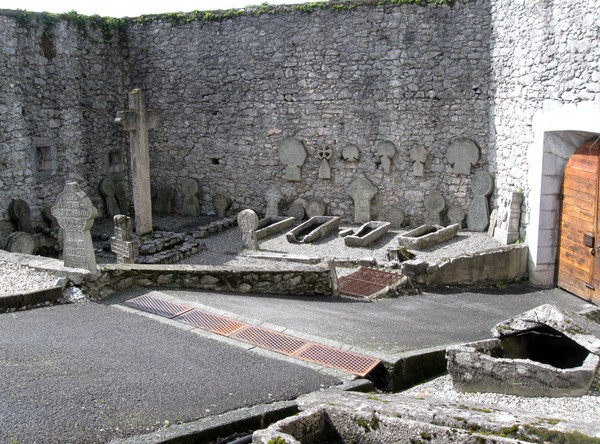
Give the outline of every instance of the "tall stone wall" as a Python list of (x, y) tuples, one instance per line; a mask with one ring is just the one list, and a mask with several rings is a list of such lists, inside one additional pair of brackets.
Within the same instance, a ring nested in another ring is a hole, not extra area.
[(113, 122), (116, 110), (126, 106), (126, 91), (130, 88), (125, 45), (117, 31), (111, 37), (90, 29), (84, 31), (68, 21), (53, 21), (46, 16), (4, 12), (0, 17), (0, 121), (0, 247), (3, 247), (9, 233), (16, 229), (8, 214), (8, 207), (13, 199), (21, 198), (31, 206), (34, 225), (44, 226), (41, 209), (53, 204), (67, 181), (77, 181), (99, 209), (103, 209), (98, 190), (98, 181), (107, 174), (108, 152), (120, 152), (123, 156), (123, 172), (119, 174), (127, 184), (127, 158), (123, 148), (127, 146), (127, 135)]
[[(534, 114), (542, 109), (547, 102), (552, 101), (563, 104), (572, 104), (587, 101), (600, 100), (600, 24), (598, 13), (600, 6), (600, 0), (538, 1), (510, 0), (492, 0), (492, 27), (490, 52), (492, 63), (490, 150), (490, 167), (497, 171), (496, 178), (497, 186), (522, 191), (528, 196), (531, 184), (528, 183), (528, 152), (534, 141), (532, 122)], [(528, 222), (528, 198), (523, 203), (522, 234)], [(544, 168), (555, 168), (549, 165)]]
[[(211, 200), (215, 193), (228, 193), (233, 199), (233, 211), (249, 207), (264, 215), (266, 190), (275, 183), (285, 195), (280, 210), (297, 200), (322, 199), (329, 206), (328, 213), (352, 219), (354, 202), (346, 190), (359, 174), (363, 174), (380, 189), (374, 200), (374, 217), (382, 219), (391, 207), (403, 208), (411, 225), (423, 222), (424, 198), (429, 190), (440, 190), (450, 205), (469, 206), (471, 177), (454, 175), (445, 154), (450, 142), (457, 137), (470, 137), (480, 145), (482, 153), (476, 168), (488, 168), (489, 86), (490, 65), (489, 50), (490, 17), (488, 1), (464, 1), (451, 6), (361, 6), (351, 10), (322, 9), (314, 11), (239, 17), (220, 21), (174, 25), (169, 21), (132, 25), (128, 30), (131, 70), (135, 84), (146, 91), (150, 106), (161, 111), (161, 124), (150, 133), (152, 185), (179, 188), (184, 177), (198, 177), (203, 186), (203, 211), (213, 211)], [(287, 181), (277, 151), (286, 138), (296, 138), (304, 143), (308, 154), (299, 183)], [(389, 172), (385, 172), (375, 150), (378, 142), (391, 141), (397, 149)], [(423, 178), (412, 175), (411, 150), (424, 146), (429, 152)], [(319, 179), (319, 150), (332, 147), (331, 179)], [(360, 159), (354, 163), (342, 159), (342, 149), (351, 143), (360, 149)]]

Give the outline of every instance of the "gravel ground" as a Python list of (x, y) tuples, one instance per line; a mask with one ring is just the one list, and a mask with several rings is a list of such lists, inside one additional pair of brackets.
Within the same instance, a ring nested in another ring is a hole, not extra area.
[(2, 272), (0, 275), (0, 296), (5, 296), (42, 290), (51, 288), (56, 286), (57, 277), (52, 275), (23, 266), (17, 263), (0, 260), (0, 269)]
[(412, 388), (402, 393), (410, 394), (421, 397), (432, 397), (456, 403), (466, 402), (489, 405), (510, 410), (514, 410), (537, 413), (571, 421), (596, 423), (600, 417), (600, 389), (591, 390), (586, 396), (578, 397), (562, 397), (558, 398), (546, 397), (524, 397), (492, 393), (462, 393), (455, 390), (452, 385), (451, 377), (447, 375)]

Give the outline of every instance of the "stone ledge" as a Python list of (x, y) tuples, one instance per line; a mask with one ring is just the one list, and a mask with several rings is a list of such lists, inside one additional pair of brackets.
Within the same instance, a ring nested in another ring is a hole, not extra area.
[(30, 292), (5, 296), (0, 296), (0, 312), (7, 309), (16, 309), (34, 305), (46, 302), (55, 302), (63, 298), (63, 289), (60, 285), (52, 288)]

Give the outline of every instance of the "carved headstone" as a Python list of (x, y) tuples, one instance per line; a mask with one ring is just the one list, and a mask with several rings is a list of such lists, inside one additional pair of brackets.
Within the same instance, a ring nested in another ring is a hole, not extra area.
[(492, 193), (494, 185), (493, 182), (493, 178), (489, 172), (480, 170), (474, 174), (472, 182), (472, 188), (474, 195), (474, 197), (467, 215), (467, 226), (469, 230), (483, 232), (487, 227), (489, 223), (489, 209), (488, 196)]
[(279, 202), (282, 197), (281, 191), (277, 187), (273, 185), (267, 191), (265, 195), (265, 199), (267, 204), (265, 215), (266, 218), (271, 217), (277, 217), (279, 214)]
[(348, 192), (354, 201), (354, 207), (355, 211), (354, 220), (357, 223), (365, 223), (371, 221), (371, 204), (372, 200), (379, 190), (372, 182), (363, 175), (360, 175), (350, 186)]
[(519, 229), (521, 210), (521, 206), (523, 199), (523, 193), (507, 190), (503, 190), (499, 192), (500, 198), (496, 226), (494, 233), (494, 238), (505, 244), (511, 244), (518, 240), (520, 235)]
[(167, 185), (160, 188), (156, 191), (156, 208), (155, 210), (158, 215), (164, 217), (172, 215), (173, 201), (176, 198), (176, 194), (172, 187)]
[(316, 216), (324, 216), (326, 212), (326, 205), (321, 199), (313, 198), (308, 201), (306, 205), (305, 210), (307, 217), (310, 218)]
[(424, 176), (424, 166), (426, 162), (429, 153), (424, 146), (418, 146), (412, 150), (410, 155), (410, 159), (413, 163), (413, 175), (419, 177)]
[(140, 89), (135, 89), (128, 95), (129, 101), (129, 111), (118, 111), (114, 122), (122, 125), (123, 129), (130, 132), (131, 174), (135, 215), (136, 232), (139, 236), (152, 232), (152, 206), (151, 197), (148, 129), (154, 129), (158, 124), (158, 112), (151, 110), (147, 110), (143, 94)]
[(47, 206), (42, 209), (42, 216), (50, 228), (53, 229), (59, 228), (59, 225), (57, 220), (52, 214), (51, 209), (52, 208)]
[(403, 210), (399, 208), (392, 208), (387, 211), (386, 216), (386, 220), (390, 222), (393, 229), (400, 229), (405, 218), (405, 214)]
[(305, 209), (303, 205), (295, 202), (290, 205), (287, 210), (286, 214), (291, 217), (295, 217), (293, 218), (298, 222), (303, 220), (305, 216)]
[(35, 249), (35, 241), (34, 237), (30, 234), (26, 232), (21, 231), (17, 231), (12, 233), (8, 236), (5, 248), (7, 252), (26, 254), (30, 255), (34, 253)]
[(393, 156), (395, 155), (396, 149), (395, 145), (391, 142), (387, 141), (383, 141), (378, 144), (376, 148), (377, 154), (380, 160), (381, 165), (385, 173), (388, 174), (390, 173)]
[(471, 172), (471, 167), (476, 164), (479, 159), (480, 153), (479, 148), (475, 142), (467, 138), (457, 138), (449, 146), (446, 155), (448, 161), (452, 166), (454, 174), (461, 175), (469, 175)]
[(109, 178), (104, 178), (100, 180), (99, 189), (105, 200), (106, 210), (107, 216), (111, 217), (121, 213), (119, 206), (116, 199), (116, 194), (114, 182)]
[(237, 221), (242, 233), (242, 237), (243, 249), (258, 250), (258, 243), (256, 231), (259, 225), (259, 218), (253, 210), (247, 209), (242, 211), (238, 214)]
[(301, 167), (304, 163), (307, 157), (307, 153), (303, 142), (293, 138), (288, 138), (283, 141), (279, 148), (279, 156), (280, 162), (286, 166), (285, 171), (285, 178), (290, 181), (301, 181)]
[(350, 144), (343, 147), (342, 152), (342, 158), (347, 161), (350, 162), (354, 162), (358, 161), (360, 157), (360, 153), (359, 149), (356, 145)]
[(331, 147), (327, 145), (317, 148), (317, 155), (321, 160), (320, 164), (318, 177), (321, 179), (331, 179), (331, 171), (329, 163), (329, 159), (332, 157), (333, 151)]
[(213, 198), (212, 202), (218, 217), (221, 218), (225, 218), (226, 212), (232, 204), (232, 199), (228, 195), (221, 193), (217, 193)]
[(496, 227), (498, 216), (498, 211), (497, 209), (493, 209), (490, 215), (490, 222), (488, 228), (487, 235), (490, 237), (494, 237), (494, 232)]
[(63, 259), (65, 267), (80, 268), (93, 272), (97, 270), (90, 230), (96, 217), (98, 216), (98, 211), (92, 204), (86, 193), (82, 191), (76, 182), (69, 182), (64, 186), (64, 191), (60, 193), (55, 204), (52, 208), (52, 213), (57, 220), (64, 233)]
[(122, 214), (129, 214), (129, 199), (126, 191), (122, 181), (117, 181), (119, 182), (115, 182), (115, 196)]
[(31, 221), (31, 213), (30, 208), (26, 201), (20, 199), (16, 199), (11, 202), (8, 209), (9, 215), (16, 224), (17, 226), (17, 231), (26, 233), (35, 234)]
[(461, 228), (465, 217), (465, 212), (463, 208), (459, 206), (451, 206), (447, 211), (447, 216), (450, 223), (450, 225), (457, 224), (459, 225), (459, 228)]
[(200, 195), (202, 190), (201, 186), (198, 180), (194, 178), (184, 178), (182, 182), (183, 201), (182, 214), (184, 216), (188, 216), (197, 217), (201, 215)]
[(445, 200), (442, 194), (436, 191), (430, 191), (424, 200), (425, 210), (426, 210), (425, 219), (425, 224), (430, 225), (441, 225), (441, 219), (440, 214), (445, 207)]
[(132, 231), (131, 218), (124, 215), (115, 215), (113, 220), (115, 224), (114, 231), (114, 235), (111, 239), (111, 249), (116, 255), (118, 264), (133, 264), (138, 253), (138, 248), (136, 243), (132, 239), (133, 236)]

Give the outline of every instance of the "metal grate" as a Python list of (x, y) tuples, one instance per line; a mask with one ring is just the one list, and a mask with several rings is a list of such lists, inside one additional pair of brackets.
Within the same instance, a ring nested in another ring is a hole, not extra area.
[(176, 317), (174, 319), (202, 329), (222, 335), (228, 336), (246, 326), (246, 324), (226, 318), (222, 316), (194, 309)]
[(357, 375), (363, 377), (373, 370), (381, 361), (376, 359), (329, 347), (317, 344), (312, 344), (299, 352), (296, 356), (303, 359), (337, 369), (343, 370)]
[(340, 278), (339, 283), (340, 293), (347, 295), (361, 297), (370, 297), (392, 284), (401, 280), (403, 276), (399, 274), (387, 272), (365, 267), (361, 267), (358, 271), (349, 275)]
[(264, 348), (272, 350), (288, 355), (293, 355), (304, 346), (307, 345), (307, 342), (284, 334), (253, 326), (249, 326), (231, 335), (231, 337)]
[(124, 304), (131, 306), (138, 309), (164, 317), (173, 318), (189, 311), (193, 308), (161, 299), (145, 294), (125, 301)]

